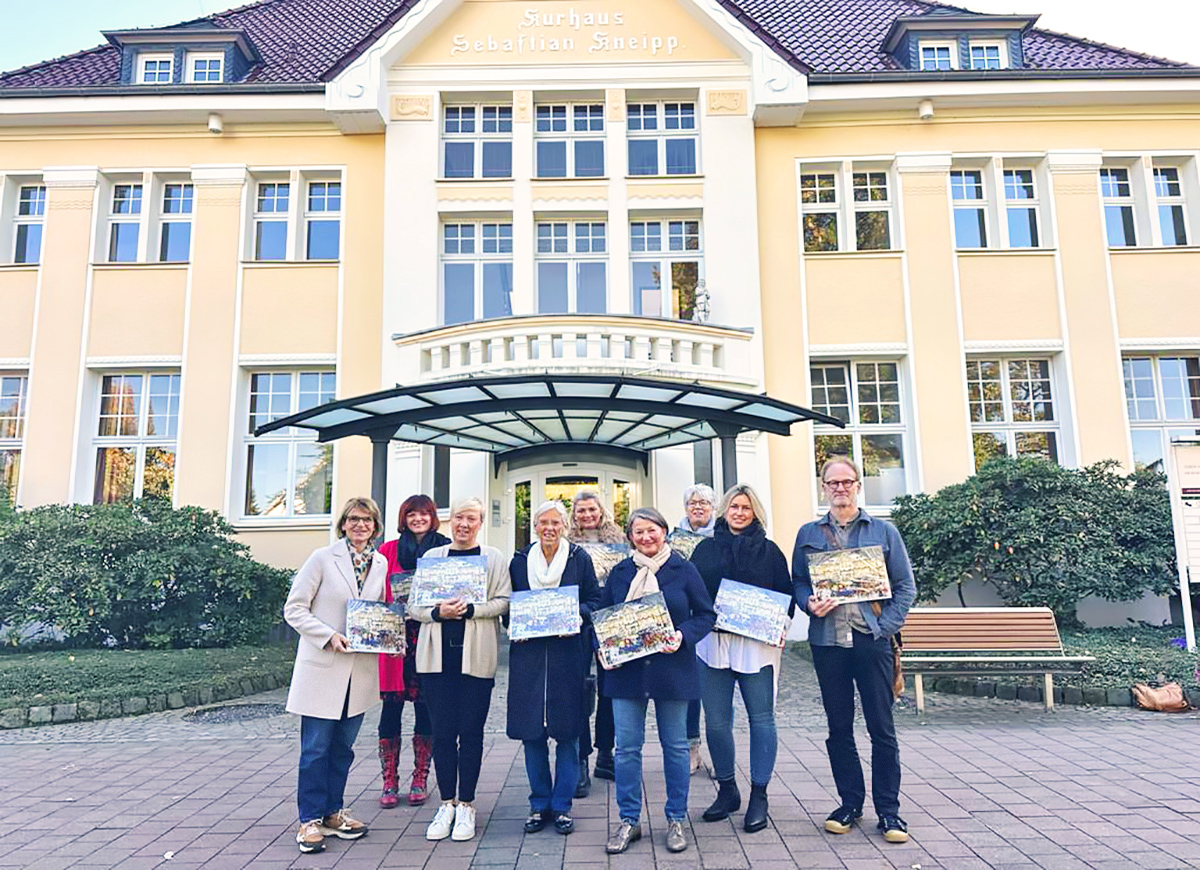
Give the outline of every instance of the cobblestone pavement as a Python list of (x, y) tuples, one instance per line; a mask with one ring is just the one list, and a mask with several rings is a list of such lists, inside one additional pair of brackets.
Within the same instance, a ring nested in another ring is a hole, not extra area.
[[(902, 810), (913, 836), (908, 845), (885, 844), (874, 830), (870, 807), (862, 829), (843, 836), (826, 835), (820, 824), (836, 802), (824, 746), (824, 721), (810, 664), (789, 654), (781, 679), (779, 702), (780, 751), (770, 792), (772, 825), (755, 835), (740, 831), (740, 812), (729, 821), (707, 824), (699, 820), (715, 789), (705, 777), (692, 778), (692, 847), (677, 856), (664, 851), (662, 762), (648, 740), (645, 777), (644, 839), (622, 856), (606, 857), (602, 846), (616, 817), (611, 784), (596, 780), (591, 797), (575, 802), (576, 834), (563, 838), (550, 830), (524, 836), (527, 787), (518, 743), (505, 739), (502, 669), (489, 722), (478, 800), (480, 835), (468, 843), (428, 843), (422, 836), (435, 807), (378, 809), (378, 768), (373, 748), (377, 710), (364, 724), (347, 794), (357, 815), (371, 824), (371, 834), (356, 843), (332, 841), (324, 855), (299, 856), (294, 845), (294, 795), (299, 723), (287, 714), (245, 719), (234, 710), (206, 725), (181, 711), (0, 733), (0, 807), (8, 824), (0, 829), (0, 868), (280, 868), (426, 868), (430, 870), (592, 868), (877, 870), (1020, 868), (1115, 870), (1200, 867), (1200, 771), (1191, 770), (1190, 751), (1200, 715), (1163, 716), (1128, 709), (1063, 707), (1046, 714), (1038, 704), (929, 694), (927, 716), (920, 723), (907, 698), (896, 711), (904, 770)], [(739, 783), (747, 792), (748, 748), (740, 719)], [(270, 692), (230, 704), (279, 704), (284, 692)]]

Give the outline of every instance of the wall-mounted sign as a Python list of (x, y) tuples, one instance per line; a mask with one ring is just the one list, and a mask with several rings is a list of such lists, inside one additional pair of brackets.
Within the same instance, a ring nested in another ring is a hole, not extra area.
[(544, 11), (534, 8), (526, 8), (510, 33), (494, 32), (483, 35), (454, 33), (450, 55), (503, 53), (520, 55), (585, 50), (590, 54), (626, 53), (672, 56), (682, 46), (680, 36), (670, 33), (653, 33), (629, 25), (625, 11), (581, 11), (572, 6), (560, 11)]

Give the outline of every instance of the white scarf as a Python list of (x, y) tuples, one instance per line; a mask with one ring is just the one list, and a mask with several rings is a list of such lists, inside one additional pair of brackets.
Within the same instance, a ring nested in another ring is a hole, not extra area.
[(671, 556), (672, 550), (665, 542), (654, 556), (647, 556), (635, 549), (632, 555), (633, 560), (639, 569), (632, 581), (624, 601), (631, 601), (659, 591), (659, 586), (657, 580), (657, 572)]
[(559, 587), (566, 564), (570, 545), (566, 539), (560, 537), (557, 549), (552, 560), (547, 563), (540, 541), (533, 546), (528, 559), (529, 569), (529, 584), (531, 589), (546, 589)]

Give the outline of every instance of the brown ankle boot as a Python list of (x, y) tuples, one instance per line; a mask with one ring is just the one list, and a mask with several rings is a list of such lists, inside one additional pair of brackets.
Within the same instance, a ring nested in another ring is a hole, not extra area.
[(428, 777), (430, 768), (431, 752), (432, 746), (430, 737), (422, 735), (414, 734), (412, 740), (414, 759), (414, 766), (408, 799), (409, 804), (415, 806), (423, 804), (428, 796)]
[(400, 738), (380, 738), (378, 751), (381, 764), (383, 787), (379, 802), (381, 807), (390, 808), (397, 806), (399, 802), (398, 789), (398, 758), (400, 751)]

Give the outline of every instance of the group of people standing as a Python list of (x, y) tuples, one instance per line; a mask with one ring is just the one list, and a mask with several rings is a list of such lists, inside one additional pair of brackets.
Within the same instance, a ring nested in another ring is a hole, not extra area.
[[(287, 709), (302, 716), (298, 795), (300, 851), (322, 851), (325, 838), (358, 839), (368, 828), (344, 809), (344, 789), (364, 711), (382, 697), (379, 733), (383, 807), (399, 804), (400, 717), (406, 700), (415, 710), (410, 805), (426, 801), (431, 757), (440, 803), (425, 833), (428, 840), (470, 840), (476, 833), (475, 799), (501, 636), (512, 592), (577, 586), (582, 630), (577, 634), (510, 641), (506, 734), (522, 743), (531, 796), (525, 831), (573, 832), (572, 801), (588, 795), (590, 755), (596, 753), (594, 776), (614, 780), (620, 822), (606, 844), (607, 853), (622, 853), (642, 836), (642, 757), (647, 711), (653, 699), (665, 781), (666, 849), (686, 850), (690, 776), (698, 768), (700, 706), (717, 793), (702, 820), (719, 821), (742, 809), (736, 778), (732, 694), (740, 691), (749, 721), (750, 786), (742, 827), (752, 833), (768, 826), (768, 790), (778, 747), (774, 713), (783, 649), (742, 635), (715, 630), (714, 598), (723, 579), (787, 594), (810, 616), (809, 639), (829, 726), (828, 751), (840, 802), (824, 823), (829, 833), (848, 833), (862, 814), (866, 787), (853, 733), (856, 685), (872, 743), (872, 794), (881, 835), (892, 843), (909, 839), (899, 812), (900, 757), (892, 719), (892, 637), (902, 625), (916, 590), (904, 545), (893, 525), (858, 508), (860, 471), (850, 458), (836, 456), (820, 470), (829, 513), (799, 529), (791, 565), (766, 533), (767, 515), (755, 491), (745, 483), (732, 486), (719, 500), (708, 486), (694, 485), (684, 493), (685, 516), (674, 529), (654, 507), (636, 508), (620, 529), (593, 490), (576, 493), (569, 512), (560, 501), (547, 501), (532, 512), (533, 542), (506, 560), (498, 549), (477, 543), (485, 508), (473, 497), (450, 506), (450, 539), (440, 534), (437, 508), (426, 495), (409, 497), (399, 509), (398, 538), (374, 549), (384, 524), (371, 499), (350, 499), (337, 522), (338, 542), (313, 552), (294, 579), (283, 613), (301, 636)], [(354, 597), (392, 602), (421, 556), (484, 556), (487, 564), (486, 600), (480, 604), (455, 599), (409, 610), (406, 656), (350, 654), (345, 636), (346, 602)], [(598, 666), (591, 623), (594, 611), (661, 592), (675, 630), (665, 650), (607, 669)], [(890, 600), (842, 606), (813, 594), (807, 557), (814, 552), (874, 545), (882, 548), (892, 588)], [(588, 544), (628, 544), (630, 553), (606, 571), (593, 562)], [(699, 544), (675, 547), (674, 540), (700, 535)]]

